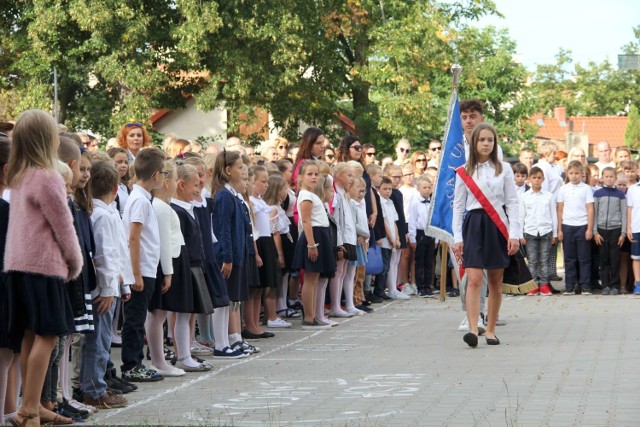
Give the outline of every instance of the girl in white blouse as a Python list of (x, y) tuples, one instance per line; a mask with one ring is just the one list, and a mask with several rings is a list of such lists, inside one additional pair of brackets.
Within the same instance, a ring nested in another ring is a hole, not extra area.
[(517, 192), (511, 167), (507, 164), (498, 160), (497, 134), (494, 128), (488, 124), (482, 122), (473, 131), (469, 157), (463, 171), (476, 182), (497, 213), (504, 208), (508, 218), (505, 231), (508, 235), (508, 241), (460, 175), (456, 177), (453, 213), (454, 251), (462, 256), (468, 279), (466, 303), (470, 332), (464, 336), (464, 341), (471, 347), (476, 347), (478, 342), (478, 333), (477, 322), (480, 306), (480, 293), (483, 277), (483, 270), (487, 270), (489, 291), (487, 338), (487, 344), (497, 346), (500, 342), (495, 335), (495, 326), (501, 303), (501, 289), (504, 270), (509, 264), (509, 257), (518, 251), (521, 231), (519, 223)]

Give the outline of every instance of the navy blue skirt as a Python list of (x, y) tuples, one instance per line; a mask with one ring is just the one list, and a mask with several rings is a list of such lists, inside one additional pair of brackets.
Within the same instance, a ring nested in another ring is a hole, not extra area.
[(260, 287), (278, 287), (282, 277), (280, 267), (278, 263), (277, 249), (274, 240), (272, 236), (263, 236), (256, 241), (256, 245), (263, 264), (259, 269), (259, 275)]
[(333, 246), (331, 243), (328, 227), (313, 227), (314, 242), (319, 244), (318, 249), (318, 257), (314, 263), (308, 257), (308, 243), (304, 232), (301, 233), (296, 245), (293, 261), (293, 269), (303, 269), (309, 272), (320, 273), (321, 277), (333, 278), (336, 271), (336, 259)]
[(494, 269), (503, 269), (509, 266), (510, 260), (507, 251), (507, 242), (506, 240), (495, 224), (483, 209), (476, 209), (468, 212), (464, 218), (463, 227), (463, 266), (466, 268), (480, 268), (489, 270)]
[[(255, 264), (255, 256), (246, 254), (243, 265), (238, 265), (237, 263), (233, 263), (231, 273), (229, 278), (224, 280), (227, 287), (228, 299), (233, 302), (240, 302), (248, 300), (249, 288), (249, 282), (252, 275), (251, 271), (252, 269), (248, 262), (250, 262), (249, 258), (253, 258)], [(221, 269), (222, 264), (218, 264), (218, 268)], [(256, 276), (257, 274), (257, 267), (256, 269)]]
[(10, 272), (8, 288), (9, 314), (10, 323), (9, 331), (15, 339), (22, 339), (25, 330), (31, 331), (37, 335), (46, 336), (56, 335), (61, 337), (75, 331), (75, 325), (72, 307), (62, 278), (41, 275), (22, 272)]

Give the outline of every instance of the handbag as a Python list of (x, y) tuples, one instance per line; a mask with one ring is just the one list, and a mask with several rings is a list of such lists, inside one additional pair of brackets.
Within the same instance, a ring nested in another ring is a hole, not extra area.
[(370, 241), (373, 243), (368, 247), (366, 267), (365, 271), (367, 275), (375, 275), (380, 274), (384, 270), (384, 266), (382, 258), (381, 247), (376, 243), (375, 234), (373, 230), (371, 232), (371, 237)]

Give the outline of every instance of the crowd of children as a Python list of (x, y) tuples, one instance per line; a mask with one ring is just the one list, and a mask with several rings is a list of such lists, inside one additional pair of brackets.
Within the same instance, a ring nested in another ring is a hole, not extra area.
[[(421, 150), (411, 154), (409, 142), (401, 139), (397, 148), (406, 161), (378, 166), (373, 145), (362, 145), (357, 136), (347, 136), (329, 151), (321, 129), (307, 128), (298, 147), (279, 139), (267, 158), (243, 153), (244, 147), (235, 142), (214, 154), (187, 152), (188, 140), (169, 139), (162, 150), (151, 145), (148, 131), (138, 122), (121, 126), (118, 148), (88, 152), (77, 134), (60, 132), (51, 115), (31, 109), (21, 115), (10, 138), (0, 135), (0, 245), (3, 265), (0, 286), (0, 414), (16, 425), (45, 423), (68, 424), (81, 421), (97, 410), (127, 406), (126, 394), (136, 390), (139, 382), (154, 382), (213, 369), (207, 358), (235, 360), (260, 352), (255, 340), (272, 338), (277, 328), (328, 329), (340, 325), (335, 319), (371, 314), (373, 304), (392, 299), (404, 300), (413, 295), (433, 297), (438, 242), (425, 233), (434, 180), (434, 166), (425, 167), (429, 156)], [(532, 294), (551, 294), (557, 241), (563, 244), (567, 292), (590, 293), (594, 285), (593, 263), (597, 262), (604, 293), (625, 292), (624, 260), (632, 259), (636, 279), (640, 277), (640, 198), (634, 161), (621, 162), (621, 175), (612, 167), (602, 168), (602, 187), (593, 188), (588, 170), (580, 161), (568, 162), (565, 185), (553, 161), (556, 149), (543, 143), (538, 164), (532, 167), (519, 163), (505, 173), (493, 127), (472, 125), (471, 174), (489, 159), (500, 182), (509, 180), (507, 214), (520, 213), (511, 224), (521, 224), (521, 232), (510, 231), (526, 247), (530, 268), (539, 287)], [(477, 317), (485, 254), (478, 252), (470, 294), (473, 316)], [(498, 345), (493, 329), (499, 308), (497, 278), (490, 274), (489, 336)], [(472, 198), (467, 198), (466, 221), (486, 222)], [(466, 262), (473, 264), (473, 238), (465, 242)], [(119, 376), (110, 350), (121, 346)], [(508, 248), (495, 236), (506, 257), (516, 249), (510, 238)], [(434, 140), (429, 145), (437, 157), (443, 145)], [(483, 137), (492, 145), (491, 155), (482, 152)], [(620, 190), (623, 178), (629, 190)]]

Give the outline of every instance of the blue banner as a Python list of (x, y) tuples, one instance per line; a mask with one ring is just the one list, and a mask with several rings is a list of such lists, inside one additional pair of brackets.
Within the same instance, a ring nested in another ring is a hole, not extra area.
[(447, 243), (452, 246), (454, 242), (452, 226), (452, 208), (454, 197), (456, 177), (455, 169), (466, 163), (465, 157), (464, 136), (457, 93), (455, 89), (450, 102), (448, 118), (445, 130), (443, 149), (431, 203), (427, 226), (425, 233)]

